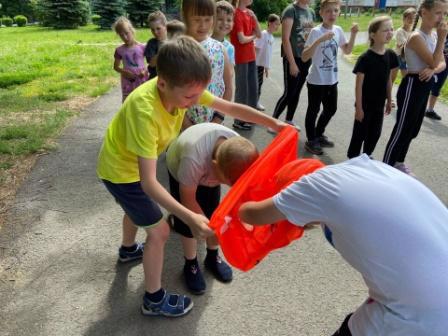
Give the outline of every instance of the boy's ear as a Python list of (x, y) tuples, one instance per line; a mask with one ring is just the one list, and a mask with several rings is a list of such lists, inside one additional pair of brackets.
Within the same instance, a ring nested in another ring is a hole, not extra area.
[(166, 89), (167, 85), (167, 83), (163, 78), (159, 77), (157, 79), (157, 86), (159, 90), (164, 91)]

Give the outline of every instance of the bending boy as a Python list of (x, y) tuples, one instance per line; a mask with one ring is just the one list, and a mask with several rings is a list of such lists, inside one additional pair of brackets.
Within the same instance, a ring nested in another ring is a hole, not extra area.
[(448, 209), (427, 187), (415, 179), (379, 161), (371, 160), (364, 154), (356, 158), (339, 164), (325, 167), (295, 182), (273, 197), (260, 202), (249, 202), (242, 205), (240, 215), (243, 221), (253, 225), (269, 224), (284, 218), (301, 227), (312, 222), (321, 222), (326, 238), (348, 263), (361, 273), (369, 290), (369, 297), (354, 313), (349, 315), (334, 336), (356, 335), (438, 336), (446, 335), (448, 325)]

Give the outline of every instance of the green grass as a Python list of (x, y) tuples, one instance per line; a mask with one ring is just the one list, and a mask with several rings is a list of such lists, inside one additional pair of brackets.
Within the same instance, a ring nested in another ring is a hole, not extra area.
[[(359, 16), (356, 15), (356, 13), (352, 13), (352, 15), (347, 15), (345, 18), (343, 12), (339, 17), (336, 24), (340, 26), (345, 31), (349, 32), (353, 23), (358, 23), (360, 31), (367, 31), (369, 23), (373, 18), (377, 16), (386, 15), (386, 13), (377, 13), (373, 16), (371, 12), (367, 13), (364, 13)], [(394, 29), (398, 29), (402, 24), (402, 15), (400, 14), (392, 13), (391, 18), (392, 16)]]
[[(119, 76), (113, 69), (113, 51), (121, 42), (113, 31), (99, 31), (92, 25), (75, 30), (56, 30), (40, 27), (0, 28), (0, 153), (2, 165), (0, 169), (7, 169), (12, 166), (8, 159), (48, 149), (50, 139), (57, 136), (69, 117), (75, 113), (63, 105), (63, 101), (80, 97), (96, 97), (102, 95), (119, 82)], [(150, 35), (149, 29), (137, 30), (137, 41), (146, 42)]]

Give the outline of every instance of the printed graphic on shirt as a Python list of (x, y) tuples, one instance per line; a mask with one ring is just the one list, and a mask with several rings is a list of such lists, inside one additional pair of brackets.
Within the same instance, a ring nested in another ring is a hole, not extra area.
[(337, 65), (337, 61), (338, 43), (332, 38), (331, 40), (323, 42), (320, 47), (321, 48), (322, 58), (322, 63), (318, 66), (320, 70), (324, 71), (328, 71), (337, 72), (338, 70)]
[(302, 24), (297, 25), (296, 29), (297, 43), (297, 47), (301, 50), (304, 48), (306, 40), (311, 30), (314, 26), (313, 21), (311, 20), (306, 16), (300, 15), (299, 18), (300, 16), (299, 22)]

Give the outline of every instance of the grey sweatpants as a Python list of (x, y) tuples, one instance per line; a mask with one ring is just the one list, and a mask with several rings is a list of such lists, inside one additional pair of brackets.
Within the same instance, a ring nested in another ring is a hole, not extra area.
[(257, 69), (255, 61), (241, 64), (236, 64), (235, 69), (235, 102), (247, 105), (251, 107), (256, 108), (258, 100), (258, 88)]

